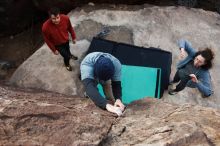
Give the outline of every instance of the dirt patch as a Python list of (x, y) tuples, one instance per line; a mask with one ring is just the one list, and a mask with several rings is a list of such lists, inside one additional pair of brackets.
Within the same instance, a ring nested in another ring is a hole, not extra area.
[(44, 43), (41, 33), (41, 24), (36, 24), (36, 25), (21, 33), (16, 35), (12, 35), (8, 37), (1, 38), (0, 41), (0, 49), (1, 51), (0, 56), (0, 60), (6, 61), (11, 63), (13, 64), (12, 67), (5, 69), (1, 69), (0, 67), (0, 80), (7, 82), (10, 77), (19, 65), (21, 64), (31, 55)]
[(132, 31), (125, 27), (121, 26), (113, 26), (115, 27), (109, 26), (105, 26), (100, 23), (98, 23), (92, 20), (84, 20), (86, 21), (82, 21), (75, 29), (77, 35), (77, 39), (79, 40), (86, 39), (90, 41), (92, 40), (92, 38), (102, 31), (105, 28), (109, 30), (109, 32), (105, 37), (105, 39), (115, 41), (119, 41), (124, 43), (133, 44), (133, 35)]

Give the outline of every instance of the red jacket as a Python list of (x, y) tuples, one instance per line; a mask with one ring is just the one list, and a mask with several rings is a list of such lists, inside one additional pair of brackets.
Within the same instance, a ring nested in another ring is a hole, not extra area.
[(68, 31), (71, 35), (73, 41), (74, 40), (76, 39), (76, 36), (70, 21), (69, 17), (65, 15), (61, 14), (60, 15), (60, 23), (58, 25), (54, 24), (49, 18), (46, 22), (45, 21), (42, 27), (43, 36), (46, 43), (53, 52), (54, 52), (58, 49), (55, 48), (56, 45), (59, 45), (67, 42), (68, 40), (69, 42), (69, 36)]

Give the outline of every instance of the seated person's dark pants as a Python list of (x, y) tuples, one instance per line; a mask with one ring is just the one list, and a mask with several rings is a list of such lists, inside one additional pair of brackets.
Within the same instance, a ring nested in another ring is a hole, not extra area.
[(59, 49), (58, 50), (61, 55), (64, 59), (64, 62), (65, 66), (69, 66), (69, 61), (72, 55), (70, 51), (70, 49), (69, 42), (66, 42), (66, 43), (59, 45), (54, 46)]
[(174, 77), (173, 82), (175, 83), (179, 82), (179, 84), (177, 85), (175, 90), (174, 91), (178, 92), (182, 90), (186, 87), (188, 81), (191, 79), (190, 76), (185, 73), (184, 73), (179, 70), (178, 69)]

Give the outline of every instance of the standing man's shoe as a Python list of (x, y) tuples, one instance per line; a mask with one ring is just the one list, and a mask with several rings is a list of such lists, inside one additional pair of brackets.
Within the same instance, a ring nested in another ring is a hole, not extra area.
[(171, 95), (174, 95), (178, 93), (178, 92), (172, 89), (171, 89), (167, 92)]
[(66, 65), (66, 69), (69, 71), (72, 71), (72, 67), (69, 65), (67, 67)]
[(76, 60), (78, 60), (78, 57), (73, 55), (71, 55), (71, 59)]

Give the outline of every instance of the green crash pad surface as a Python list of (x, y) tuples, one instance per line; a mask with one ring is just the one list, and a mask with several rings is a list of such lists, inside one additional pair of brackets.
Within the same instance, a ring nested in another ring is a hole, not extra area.
[[(126, 104), (127, 104), (133, 101), (141, 99), (145, 97), (154, 97), (159, 98), (160, 96), (160, 81), (161, 69), (156, 68), (152, 68), (137, 66), (122, 65), (122, 76), (121, 80), (122, 84), (122, 102)], [(99, 92), (100, 92), (102, 96), (104, 96), (102, 88), (99, 84), (98, 86)]]

